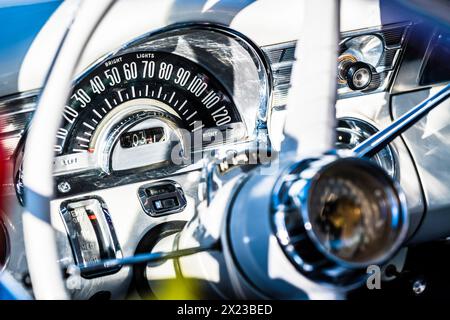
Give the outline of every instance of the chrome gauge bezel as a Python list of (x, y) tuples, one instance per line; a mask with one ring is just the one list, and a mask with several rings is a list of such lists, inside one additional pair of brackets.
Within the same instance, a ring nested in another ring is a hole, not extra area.
[[(74, 82), (75, 86), (104, 62), (116, 56), (139, 50), (145, 51), (146, 44), (157, 39), (163, 38), (172, 34), (185, 33), (196, 31), (217, 33), (236, 42), (245, 50), (257, 68), (258, 76), (259, 98), (257, 106), (245, 111), (252, 117), (244, 117), (244, 112), (240, 105), (236, 105), (247, 131), (247, 139), (238, 141), (238, 143), (253, 141), (258, 135), (259, 130), (267, 128), (267, 122), (270, 117), (272, 94), (272, 75), (270, 67), (263, 52), (249, 38), (226, 26), (208, 23), (182, 23), (172, 25), (144, 35), (105, 55), (99, 59), (81, 73)], [(153, 170), (150, 165), (148, 173), (144, 168), (139, 168), (130, 172), (130, 176), (125, 176), (127, 172), (123, 172), (116, 178), (107, 175), (111, 172), (103, 171), (95, 175), (95, 168), (84, 170), (76, 170), (62, 174), (58, 169), (55, 173), (55, 195), (65, 197), (82, 192), (104, 188), (114, 187), (123, 184), (163, 177), (199, 169), (199, 163), (193, 163), (176, 168), (166, 168), (162, 170)], [(65, 193), (56, 187), (62, 183), (69, 183), (72, 187)], [(209, 152), (217, 147), (212, 145), (204, 147), (203, 151)], [(91, 185), (87, 189), (80, 186), (85, 183)], [(204, 67), (200, 61), (192, 61)], [(96, 179), (102, 180), (100, 184)]]
[[(371, 136), (380, 130), (372, 123), (368, 120), (349, 116), (345, 116), (337, 119), (336, 131), (336, 137), (337, 139), (336, 144), (338, 152), (347, 149), (352, 149)], [(400, 177), (400, 171), (398, 165), (398, 157), (397, 152), (393, 145), (391, 143), (370, 159), (384, 169), (390, 177), (398, 181)], [(363, 138), (359, 142), (349, 145), (338, 140), (340, 132), (345, 132), (350, 135), (352, 140), (359, 137)], [(343, 127), (344, 124), (350, 127), (350, 128)]]

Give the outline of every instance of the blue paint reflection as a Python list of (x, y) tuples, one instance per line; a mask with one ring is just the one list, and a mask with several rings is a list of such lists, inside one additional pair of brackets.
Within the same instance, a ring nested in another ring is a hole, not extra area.
[[(60, 4), (62, 0), (52, 0), (42, 1), (5, 1), (0, 4), (0, 96), (11, 94), (17, 92), (17, 86), (18, 74), (22, 62), (33, 40), (50, 16)], [(39, 57), (36, 57), (36, 63), (39, 63)]]

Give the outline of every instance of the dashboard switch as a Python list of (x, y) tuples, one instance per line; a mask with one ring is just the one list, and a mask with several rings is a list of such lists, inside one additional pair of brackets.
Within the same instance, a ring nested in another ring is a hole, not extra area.
[(176, 213), (181, 211), (187, 206), (186, 198), (180, 185), (173, 181), (165, 180), (143, 185), (139, 188), (138, 193), (139, 199), (143, 209), (147, 214), (154, 217)]
[(348, 67), (346, 71), (346, 78), (348, 87), (353, 90), (363, 90), (369, 87), (372, 81), (374, 70), (372, 66), (366, 63), (362, 62), (355, 62)]
[(116, 272), (120, 267), (105, 268), (104, 270), (92, 272), (83, 268), (90, 263), (98, 262), (102, 260), (109, 259), (121, 258), (122, 256), (117, 238), (108, 209), (102, 199), (98, 197), (87, 197), (74, 200), (65, 201), (61, 205), (60, 211), (64, 222), (74, 256), (75, 263), (80, 267), (81, 276), (85, 278), (92, 278)]

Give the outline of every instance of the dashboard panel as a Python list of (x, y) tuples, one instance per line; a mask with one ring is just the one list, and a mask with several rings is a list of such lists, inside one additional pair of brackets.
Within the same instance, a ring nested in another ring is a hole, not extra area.
[[(113, 49), (92, 51), (87, 63), (81, 64), (83, 69), (74, 81), (69, 100), (64, 110), (64, 120), (55, 139), (55, 160), (53, 164), (55, 183), (55, 198), (51, 203), (53, 224), (56, 229), (62, 264), (66, 266), (74, 262), (97, 261), (101, 257), (115, 258), (134, 255), (138, 249), (148, 249), (143, 241), (150, 232), (183, 223), (191, 218), (202, 199), (202, 160), (222, 148), (233, 150), (236, 146), (270, 142), (275, 151), (279, 149), (283, 138), (284, 115), (296, 45), (292, 30), (277, 37), (273, 31), (270, 40), (245, 23), (261, 4), (256, 2), (237, 16), (232, 27), (222, 25), (225, 20), (216, 13), (206, 22), (177, 21), (168, 26), (137, 37), (129, 37)], [(337, 145), (343, 149), (350, 149), (387, 125), (411, 106), (402, 96), (393, 97), (391, 110), (391, 93), (402, 92), (402, 64), (412, 24), (404, 21), (384, 25), (368, 18), (367, 24), (342, 31), (339, 62), (345, 71), (351, 63), (361, 62), (369, 65), (370, 85), (362, 90), (355, 90), (348, 86), (346, 73), (336, 80), (338, 86), (337, 117)], [(401, 184), (407, 196), (412, 224), (418, 227), (428, 203), (421, 184), (424, 174), (421, 167), (418, 172), (408, 146), (422, 133), (412, 131), (404, 140), (398, 139), (373, 159)], [(15, 160), (14, 179), (10, 186), (15, 187), (21, 202), (23, 193), (21, 162), (27, 131), (40, 91), (27, 92), (2, 98), (0, 102), (0, 121), (2, 136), (7, 145), (8, 158)], [(133, 277), (131, 269), (119, 268), (83, 277), (81, 287), (72, 289), (73, 298), (88, 298), (100, 291), (112, 292), (114, 298), (124, 296), (123, 288), (129, 286)], [(26, 274), (22, 256), (9, 263), (17, 270), (17, 278)], [(428, 149), (412, 156), (425, 158), (424, 164), (433, 167), (436, 159), (424, 157)], [(18, 219), (20, 208), (15, 207), (10, 226), (21, 227)], [(84, 228), (88, 231), (85, 239), (75, 237), (75, 228)], [(70, 219), (82, 216), (80, 224), (70, 225)], [(444, 218), (448, 203), (438, 204)], [(99, 244), (111, 249), (101, 251)], [(192, 20), (202, 21), (201, 14)], [(13, 246), (20, 247), (21, 242), (17, 240)], [(432, 172), (433, 177), (440, 176), (439, 172)], [(15, 201), (13, 192), (7, 196)]]
[[(55, 193), (62, 196), (175, 174), (181, 170), (188, 171), (196, 166), (205, 155), (224, 145), (254, 141), (259, 131), (267, 127), (267, 120), (270, 114), (271, 80), (271, 71), (261, 51), (244, 36), (224, 26), (196, 23), (171, 26), (138, 38), (100, 59), (84, 71), (75, 82), (68, 102), (63, 111), (63, 121), (56, 136), (54, 170), (56, 182)], [(18, 161), (15, 176), (21, 179), (21, 165)]]

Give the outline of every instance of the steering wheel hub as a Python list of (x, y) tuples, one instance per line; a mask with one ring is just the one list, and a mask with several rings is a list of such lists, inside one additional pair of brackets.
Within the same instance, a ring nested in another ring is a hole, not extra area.
[[(282, 176), (275, 187), (272, 205), (274, 231), (284, 251), (300, 271), (318, 280), (345, 285), (360, 280), (365, 268), (372, 264), (381, 264), (389, 259), (404, 241), (408, 223), (407, 213), (404, 195), (396, 183), (379, 167), (366, 160), (351, 158), (339, 158), (335, 156), (326, 156), (320, 159), (304, 160), (292, 166), (286, 174)], [(336, 278), (336, 273), (343, 275)]]

